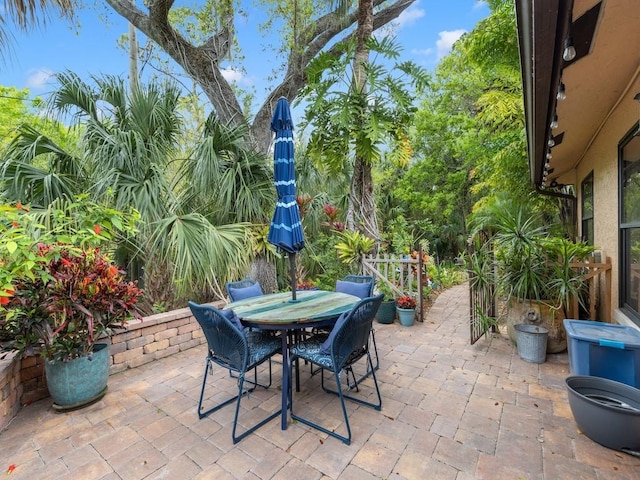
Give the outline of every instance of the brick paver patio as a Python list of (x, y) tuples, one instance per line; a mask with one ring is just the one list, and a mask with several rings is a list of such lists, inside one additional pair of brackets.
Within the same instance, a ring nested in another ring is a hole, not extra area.
[[(529, 364), (520, 359), (505, 334), (491, 336), (469, 346), (467, 285), (460, 285), (440, 294), (424, 322), (410, 327), (376, 324), (376, 337), (381, 358), (378, 375), (383, 397), (383, 411), (348, 404), (354, 440), (350, 446), (300, 424), (291, 424), (284, 432), (276, 419), (234, 446), (230, 437), (232, 405), (200, 421), (195, 412), (206, 351), (204, 345), (109, 377), (109, 392), (101, 401), (82, 410), (56, 414), (49, 398), (24, 407), (0, 436), (0, 474), (15, 464), (11, 479), (213, 479), (340, 480), (509, 479), (640, 479), (640, 458), (601, 447), (578, 431), (569, 408), (563, 379), (568, 375), (567, 354), (549, 355), (545, 364)], [(313, 414), (340, 427), (339, 399), (320, 392), (318, 374), (310, 378), (307, 367), (303, 367), (301, 392), (296, 395), (296, 411)], [(257, 391), (242, 402), (250, 411), (241, 411), (241, 419), (249, 419), (279, 407), (280, 365), (275, 365), (272, 389)], [(220, 388), (232, 393), (236, 384), (225, 373), (215, 369), (213, 377)], [(371, 385), (368, 379), (362, 387), (365, 394)]]

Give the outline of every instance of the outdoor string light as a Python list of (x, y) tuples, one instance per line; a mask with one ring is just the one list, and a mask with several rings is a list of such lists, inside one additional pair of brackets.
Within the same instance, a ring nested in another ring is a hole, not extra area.
[(576, 56), (576, 51), (574, 46), (573, 45), (572, 39), (571, 37), (567, 37), (564, 44), (563, 59), (568, 62), (573, 60)]
[(566, 98), (565, 86), (563, 82), (561, 82), (558, 88), (557, 94), (556, 96), (557, 100), (564, 101)]

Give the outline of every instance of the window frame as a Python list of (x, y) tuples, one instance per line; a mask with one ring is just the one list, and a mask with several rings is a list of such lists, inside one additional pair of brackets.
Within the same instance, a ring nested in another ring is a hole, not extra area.
[(627, 300), (632, 299), (631, 292), (632, 282), (630, 281), (631, 259), (631, 250), (630, 239), (631, 231), (635, 229), (640, 229), (640, 219), (636, 221), (623, 222), (624, 218), (625, 205), (624, 201), (625, 195), (625, 171), (623, 157), (623, 152), (625, 148), (635, 137), (640, 128), (640, 122), (638, 122), (625, 134), (618, 144), (618, 148), (617, 152), (618, 158), (618, 234), (619, 254), (618, 252), (619, 265), (619, 307), (631, 320), (640, 326), (640, 292), (638, 296), (635, 309)]
[[(580, 185), (581, 201), (581, 239), (588, 244), (592, 246), (594, 245), (594, 217), (595, 213), (594, 192), (594, 173), (593, 170), (588, 174), (586, 175)], [(591, 201), (591, 211), (589, 214), (585, 214), (585, 186), (590, 183), (590, 193), (589, 197)]]

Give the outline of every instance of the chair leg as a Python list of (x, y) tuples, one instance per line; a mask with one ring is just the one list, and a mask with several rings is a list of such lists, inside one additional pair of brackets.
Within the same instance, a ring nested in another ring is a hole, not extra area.
[[(336, 391), (327, 388), (324, 383), (324, 375), (321, 376), (321, 387), (325, 392), (337, 395), (363, 405), (371, 407), (378, 411), (381, 410), (382, 402), (381, 394), (373, 366), (371, 355), (367, 351), (366, 358), (367, 356), (368, 373), (357, 381), (356, 386), (365, 378), (365, 376), (371, 375), (375, 387), (378, 400), (377, 403), (369, 402), (353, 396), (344, 394), (339, 385), (339, 374), (336, 374), (336, 382), (338, 390)], [(348, 377), (348, 371), (347, 373), (347, 379)]]
[[(350, 445), (351, 439), (351, 433), (346, 406), (344, 402), (344, 398), (341, 392), (341, 388), (339, 374), (336, 374), (336, 382), (338, 386), (340, 400), (347, 432), (346, 436), (341, 435), (303, 417), (296, 415), (293, 408), (293, 396), (291, 387), (289, 390), (289, 408), (292, 420), (294, 420), (309, 426), (340, 440), (347, 445)], [(320, 368), (322, 377), (324, 377), (324, 369)], [(293, 360), (291, 360), (291, 366), (293, 366)]]
[[(267, 389), (271, 386), (272, 382), (272, 364), (271, 359), (268, 360), (269, 366), (269, 383), (265, 384), (258, 382), (257, 377), (257, 366), (253, 368), (254, 374), (254, 380), (250, 380), (245, 378), (245, 381), (251, 384), (255, 387), (259, 386)], [(238, 379), (239, 375), (233, 371), (229, 369), (229, 375), (231, 378)]]
[[(256, 387), (254, 382), (247, 380), (248, 384), (255, 385), (244, 391), (244, 384), (245, 380), (244, 375), (237, 375), (238, 381), (238, 394), (231, 398), (220, 403), (206, 411), (202, 411), (202, 407), (207, 378), (209, 372), (213, 366), (211, 360), (207, 358), (205, 364), (205, 371), (198, 406), (198, 416), (201, 419), (210, 414), (235, 401), (236, 405), (233, 424), (232, 435), (232, 441), (235, 444), (274, 418), (280, 416), (282, 409), (272, 413), (267, 417), (238, 435), (236, 435), (240, 406), (242, 397), (254, 391)], [(271, 370), (270, 375), (271, 378)]]
[[(204, 394), (206, 386), (206, 381), (209, 373), (213, 367), (213, 362), (207, 357), (205, 364), (205, 368), (203, 381), (198, 406), (198, 414), (200, 419), (201, 419), (238, 399), (237, 395), (203, 412), (203, 406)], [(245, 381), (252, 386), (245, 391), (239, 390), (239, 396), (247, 395), (251, 393), (259, 386), (265, 388), (265, 389), (270, 387), (272, 380), (272, 371), (271, 362), (269, 362), (269, 383), (265, 385), (257, 382), (257, 365), (254, 369), (254, 380), (249, 380), (242, 376), (234, 373), (232, 377), (238, 379), (238, 382), (244, 384)]]
[[(379, 359), (377, 346), (375, 338), (375, 329), (372, 327), (370, 336), (372, 341), (373, 349), (375, 359), (375, 363), (370, 366), (367, 362), (367, 371), (360, 377), (356, 381), (355, 374), (351, 368), (352, 377), (353, 375), (354, 386), (357, 391), (357, 385), (370, 376), (371, 376), (373, 370), (379, 370)], [(347, 384), (350, 390), (352, 388), (348, 378), (347, 379)]]
[[(203, 402), (207, 379), (209, 372), (213, 367), (213, 363), (208, 356), (205, 362), (205, 368), (203, 381), (199, 400), (198, 405), (198, 415), (201, 420), (203, 418), (238, 399), (238, 395), (233, 397), (220, 403), (205, 411), (203, 411)], [(246, 391), (245, 395), (254, 391), (256, 387), (254, 386)]]
[(236, 397), (237, 399), (232, 432), (232, 440), (234, 445), (244, 438), (276, 417), (280, 416), (282, 409), (277, 410), (277, 411), (270, 414), (270, 415), (251, 427), (246, 430), (239, 435), (236, 435), (238, 419), (241, 401), (243, 394), (243, 387), (244, 379), (241, 375), (239, 382), (239, 393)]

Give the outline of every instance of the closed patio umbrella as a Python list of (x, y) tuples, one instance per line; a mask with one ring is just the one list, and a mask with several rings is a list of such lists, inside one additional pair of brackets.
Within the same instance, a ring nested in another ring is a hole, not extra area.
[(304, 247), (304, 237), (296, 195), (295, 171), (293, 137), (293, 124), (289, 104), (285, 97), (281, 97), (278, 101), (271, 121), (271, 130), (275, 132), (274, 155), (274, 180), (278, 198), (275, 210), (268, 234), (268, 242), (274, 245), (280, 250), (288, 253), (290, 265), (292, 300), (296, 300), (295, 254)]

